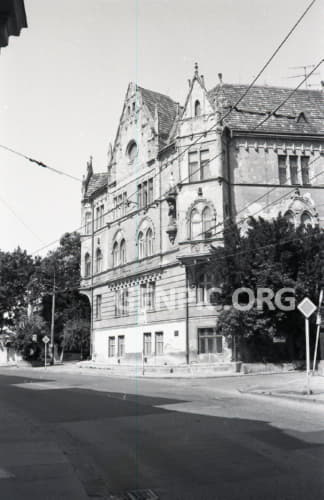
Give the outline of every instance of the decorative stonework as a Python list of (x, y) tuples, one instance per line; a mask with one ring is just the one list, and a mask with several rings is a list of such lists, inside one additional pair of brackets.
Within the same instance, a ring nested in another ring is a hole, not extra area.
[(152, 282), (156, 282), (156, 281), (161, 279), (162, 277), (162, 272), (152, 272), (150, 273), (146, 273), (140, 276), (131, 278), (122, 278), (108, 285), (109, 290), (114, 290), (132, 287), (137, 286), (141, 284)]
[(280, 150), (285, 153), (290, 150), (292, 154), (301, 153), (303, 156), (306, 152), (312, 155), (317, 151), (320, 155), (324, 154), (324, 145), (320, 144), (315, 146), (312, 144), (306, 146), (303, 144), (287, 144), (282, 142), (278, 143), (258, 142), (251, 142), (245, 141), (243, 144), (237, 141), (235, 145), (236, 150), (245, 149), (248, 153), (250, 149), (253, 150), (258, 151), (263, 149), (266, 153), (267, 152), (272, 149), (276, 154)]

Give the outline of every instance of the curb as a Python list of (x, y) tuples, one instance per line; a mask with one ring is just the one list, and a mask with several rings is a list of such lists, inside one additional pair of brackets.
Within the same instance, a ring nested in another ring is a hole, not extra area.
[(242, 394), (247, 394), (255, 396), (262, 396), (271, 398), (283, 399), (287, 401), (303, 402), (324, 405), (324, 400), (322, 400), (316, 399), (316, 395), (306, 396), (292, 396), (285, 394), (279, 394), (274, 392), (268, 391), (270, 392), (264, 391), (260, 392), (250, 391), (244, 391), (238, 390)]

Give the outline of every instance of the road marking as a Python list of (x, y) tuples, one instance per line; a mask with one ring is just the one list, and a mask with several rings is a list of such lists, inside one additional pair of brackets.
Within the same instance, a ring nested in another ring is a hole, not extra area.
[(14, 384), (14, 388), (15, 387), (32, 390), (51, 390), (68, 389), (75, 388), (75, 386), (71, 385), (67, 385), (61, 384), (54, 382), (28, 382), (26, 383)]

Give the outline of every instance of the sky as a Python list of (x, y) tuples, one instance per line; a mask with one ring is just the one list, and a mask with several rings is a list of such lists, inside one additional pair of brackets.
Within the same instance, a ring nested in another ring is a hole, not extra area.
[[(217, 74), (221, 72), (225, 83), (250, 83), (310, 2), (305, 0), (56, 0), (25, 0), (28, 25), (17, 38), (11, 36), (9, 45), (0, 52), (0, 143), (81, 179), (85, 173), (87, 161), (92, 154), (94, 171), (106, 172), (108, 144), (114, 140), (128, 83), (133, 80), (143, 87), (166, 94), (183, 104), (188, 90), (188, 79), (193, 76), (195, 62), (199, 62), (199, 72), (204, 75), (207, 88), (211, 88), (218, 83)], [(80, 226), (81, 204), (81, 183), (38, 166), (0, 148), (0, 249), (11, 251), (19, 245), (30, 253), (45, 253), (56, 246), (61, 235)], [(304, 72), (293, 67), (317, 64), (324, 56), (323, 22), (324, 18), (324, 0), (318, 0), (260, 78), (258, 84), (295, 87), (303, 78), (289, 78)], [(317, 89), (324, 78), (324, 63), (319, 74), (309, 80)]]

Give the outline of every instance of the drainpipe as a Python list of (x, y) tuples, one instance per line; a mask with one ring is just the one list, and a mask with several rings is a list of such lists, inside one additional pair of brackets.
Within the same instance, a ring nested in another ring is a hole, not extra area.
[(186, 286), (186, 361), (189, 366), (190, 361), (189, 346), (189, 283), (188, 270), (186, 265), (185, 264)]
[(92, 200), (91, 204), (92, 212), (92, 224), (91, 245), (91, 313), (90, 346), (90, 358), (92, 361), (93, 349), (93, 337), (94, 309), (94, 291), (93, 286), (94, 280), (93, 282), (94, 266), (94, 213), (94, 205)]

